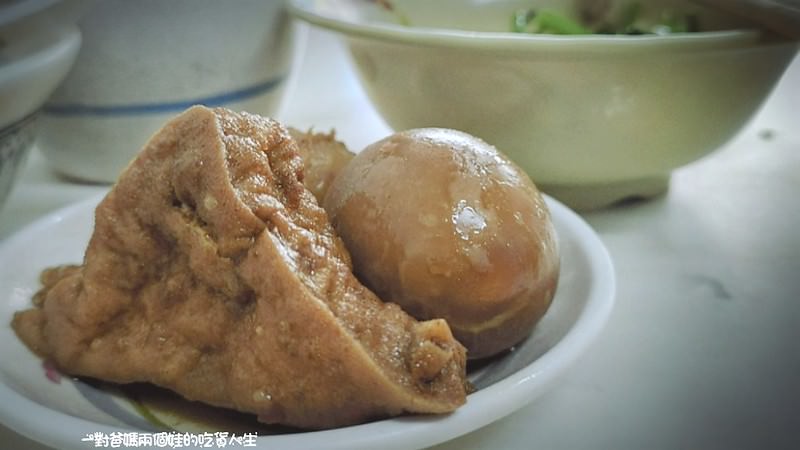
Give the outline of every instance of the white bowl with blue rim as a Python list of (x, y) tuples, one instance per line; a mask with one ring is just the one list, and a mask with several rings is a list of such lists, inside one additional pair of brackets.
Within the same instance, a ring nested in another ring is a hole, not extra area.
[(301, 36), (290, 20), (281, 1), (239, 0), (232, 3), (209, 0), (147, 0), (132, 2), (121, 0), (100, 0), (85, 14), (79, 23), (84, 36), (84, 43), (74, 68), (43, 110), (38, 145), (55, 171), (76, 179), (95, 182), (113, 182), (154, 132), (171, 118), (192, 105), (220, 106), (274, 117), (278, 115), (291, 78), (290, 73), (299, 55)]
[(35, 141), (38, 117), (42, 106), (66, 75), (74, 62), (81, 43), (80, 31), (68, 22), (61, 22), (51, 17), (43, 18), (41, 14), (55, 2), (50, 0), (38, 1), (9, 1), (0, 6), (0, 208), (12, 189)]

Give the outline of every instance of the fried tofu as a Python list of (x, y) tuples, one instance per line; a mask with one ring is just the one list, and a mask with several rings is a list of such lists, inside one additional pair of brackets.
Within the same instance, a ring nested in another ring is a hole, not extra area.
[(164, 126), (146, 145), (95, 210), (95, 228), (81, 265), (47, 272), (37, 306), (14, 315), (13, 329), (31, 349), (66, 373), (120, 383), (147, 382), (173, 390), (187, 399), (255, 414), (263, 422), (318, 429), (348, 425), (405, 413), (448, 413), (466, 402), (465, 352), (443, 320), (418, 322), (395, 304), (384, 303), (353, 276), (348, 253), (311, 191), (302, 184), (303, 160), (288, 130), (273, 120), (249, 114), (199, 107), (191, 108)]

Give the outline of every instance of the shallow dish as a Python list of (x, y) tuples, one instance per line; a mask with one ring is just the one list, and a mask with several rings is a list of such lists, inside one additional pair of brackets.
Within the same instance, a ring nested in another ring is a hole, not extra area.
[[(558, 292), (551, 308), (530, 337), (512, 351), (471, 370), (470, 378), (479, 390), (469, 396), (467, 404), (452, 414), (443, 416), (408, 416), (326, 431), (298, 432), (277, 429), (270, 435), (259, 429), (256, 442), (259, 448), (301, 449), (314, 448), (368, 449), (410, 449), (433, 445), (467, 433), (513, 412), (533, 400), (554, 384), (562, 373), (585, 351), (603, 327), (612, 308), (615, 289), (614, 269), (605, 247), (593, 231), (580, 217), (558, 202), (547, 198), (559, 237), (562, 261)], [(91, 440), (96, 434), (137, 433), (142, 437), (160, 431), (144, 418), (129, 397), (84, 381), (55, 375), (19, 341), (9, 325), (15, 311), (29, 308), (31, 297), (38, 287), (38, 275), (43, 268), (55, 265), (80, 262), (92, 229), (93, 211), (100, 198), (94, 197), (50, 214), (5, 241), (0, 247), (0, 300), (0, 319), (4, 324), (0, 329), (0, 422), (26, 436), (59, 449), (83, 449), (94, 446)], [(190, 420), (173, 427), (182, 432), (202, 433)]]

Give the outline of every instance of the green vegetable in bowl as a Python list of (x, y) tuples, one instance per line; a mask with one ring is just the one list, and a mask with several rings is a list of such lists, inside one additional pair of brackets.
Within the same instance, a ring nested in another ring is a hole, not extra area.
[(515, 12), (512, 18), (512, 31), (523, 33), (562, 34), (576, 35), (579, 34), (590, 34), (590, 31), (575, 21), (565, 16), (553, 11), (547, 10), (534, 11), (533, 9), (522, 9)]
[(689, 14), (676, 14), (665, 12), (661, 14), (660, 20), (653, 22), (642, 17), (643, 6), (638, 2), (632, 2), (623, 6), (620, 10), (617, 17), (603, 17), (592, 24), (573, 19), (564, 14), (547, 9), (535, 10), (531, 8), (518, 10), (513, 13), (511, 23), (511, 31), (519, 33), (578, 35), (585, 34), (613, 34), (624, 35), (655, 34), (659, 35), (699, 31), (696, 16)]

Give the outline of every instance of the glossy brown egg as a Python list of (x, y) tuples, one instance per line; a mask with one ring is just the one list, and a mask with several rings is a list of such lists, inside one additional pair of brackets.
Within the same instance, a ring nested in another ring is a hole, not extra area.
[(467, 347), (469, 358), (487, 357), (507, 349), (525, 338), (549, 307), (556, 289), (559, 267), (557, 240), (548, 209), (540, 193), (526, 174), (494, 147), (475, 137), (455, 130), (428, 128), (397, 133), (369, 146), (361, 152), (338, 174), (325, 198), (324, 205), (352, 256), (355, 273), (385, 301), (394, 302), (419, 319), (445, 318), (458, 339)]

